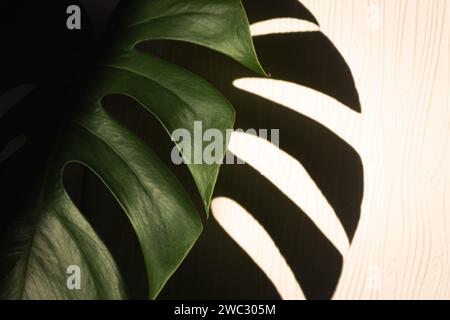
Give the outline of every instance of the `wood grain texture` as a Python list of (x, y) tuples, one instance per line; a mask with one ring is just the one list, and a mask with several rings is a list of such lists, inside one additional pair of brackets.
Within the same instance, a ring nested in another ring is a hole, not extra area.
[[(319, 21), (321, 30), (334, 43), (352, 70), (360, 96), (363, 113), (358, 114), (348, 110), (336, 101), (324, 98), (302, 87), (268, 81), (250, 82), (240, 85), (249, 91), (270, 98), (325, 125), (355, 148), (363, 160), (365, 181), (361, 218), (356, 235), (348, 251), (344, 252), (344, 266), (334, 299), (450, 299), (450, 90), (450, 1), (440, 0), (301, 0)], [(277, 284), (283, 283), (277, 268), (280, 264), (274, 263), (268, 275), (277, 275)], [(271, 25), (274, 33), (287, 26), (280, 22)], [(241, 223), (234, 225), (245, 233), (252, 228)], [(280, 163), (273, 167), (281, 178), (283, 174)], [(289, 182), (294, 189), (302, 182), (294, 180)], [(295, 29), (292, 21), (286, 21), (289, 30)], [(294, 294), (285, 298), (303, 298)], [(258, 239), (251, 244), (245, 243), (258, 247)], [(321, 221), (323, 226), (330, 221)], [(295, 101), (302, 101), (300, 107)], [(331, 109), (327, 104), (336, 105)], [(264, 257), (256, 257), (260, 262)]]

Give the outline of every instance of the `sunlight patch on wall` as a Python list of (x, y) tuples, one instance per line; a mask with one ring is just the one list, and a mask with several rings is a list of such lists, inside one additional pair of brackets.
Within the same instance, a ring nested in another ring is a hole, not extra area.
[(264, 228), (243, 208), (237, 203), (229, 198), (220, 198), (215, 198), (212, 203), (212, 212), (214, 217), (231, 238), (247, 253), (256, 264), (266, 275), (270, 279), (280, 295), (284, 299), (306, 299), (292, 271), (281, 254), (274, 242)]
[(355, 148), (358, 143), (354, 140), (360, 136), (362, 121), (364, 115), (356, 112), (350, 109), (338, 101), (320, 92), (310, 88), (290, 82), (280, 80), (257, 78), (244, 78), (233, 81), (233, 85), (237, 88), (249, 92), (280, 104), (287, 108), (312, 119), (320, 123), (332, 131), (342, 139)]
[(344, 257), (349, 247), (349, 241), (344, 229), (337, 217), (333, 209), (303, 166), (300, 162), (265, 139), (254, 136), (246, 133), (233, 132), (229, 146), (229, 150), (268, 179), (277, 188), (282, 192), (300, 208), (305, 212), (308, 216), (339, 251)]
[(255, 23), (250, 26), (252, 36), (258, 36), (277, 33), (307, 32), (319, 31), (319, 27), (315, 24), (305, 20), (301, 20), (292, 18), (276, 18), (278, 19), (273, 19)]

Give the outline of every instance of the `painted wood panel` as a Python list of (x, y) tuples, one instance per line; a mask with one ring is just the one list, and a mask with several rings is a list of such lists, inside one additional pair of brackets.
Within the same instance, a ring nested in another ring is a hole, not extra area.
[[(338, 102), (296, 85), (268, 80), (241, 80), (235, 85), (242, 89), (268, 98), (309, 117), (323, 124), (352, 146), (361, 156), (364, 168), (364, 197), (358, 229), (351, 245), (345, 251), (345, 241), (338, 235), (324, 232), (344, 256), (344, 265), (334, 299), (450, 299), (450, 96), (450, 3), (445, 0), (304, 0), (303, 3), (320, 22), (320, 29), (334, 44), (350, 66), (359, 92), (362, 108), (361, 114), (348, 110)], [(266, 235), (257, 232), (261, 226), (246, 224), (244, 209), (218, 198), (214, 209), (217, 220), (262, 268), (275, 285), (282, 297), (289, 299), (303, 298), (303, 294), (292, 281), (290, 270), (271, 250), (265, 251), (261, 245), (267, 242)], [(324, 229), (334, 230), (336, 222), (319, 196), (307, 196), (310, 217)], [(260, 33), (314, 29), (311, 25), (289, 20), (254, 26), (254, 32)], [(270, 176), (272, 182), (286, 181), (293, 169), (286, 163), (265, 167), (265, 176)], [(296, 190), (306, 183), (307, 189), (314, 187), (304, 179), (289, 179), (286, 189)], [(235, 140), (236, 155), (245, 153), (249, 145)], [(283, 161), (274, 153), (268, 156), (273, 161)], [(299, 203), (306, 203), (299, 195), (293, 195)]]

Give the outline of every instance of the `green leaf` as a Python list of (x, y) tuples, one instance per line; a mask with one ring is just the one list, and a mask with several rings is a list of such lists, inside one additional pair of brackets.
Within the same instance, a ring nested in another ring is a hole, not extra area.
[(257, 58), (244, 9), (240, 0), (156, 0), (152, 1), (140, 0), (132, 3), (130, 7), (130, 13), (124, 16), (119, 29), (121, 36), (118, 42), (121, 48), (126, 47), (131, 48), (143, 40), (169, 39), (188, 42), (204, 46), (228, 56), (257, 73), (261, 75), (266, 75)]
[[(115, 120), (103, 109), (102, 99), (109, 94), (124, 94), (136, 100), (143, 108), (156, 117), (169, 134), (175, 129), (184, 128), (194, 135), (194, 121), (202, 121), (204, 129), (215, 128), (223, 133), (234, 125), (234, 110), (228, 101), (206, 81), (182, 68), (138, 51), (135, 46), (144, 41), (159, 39), (170, 39), (190, 42), (219, 51), (260, 74), (265, 74), (257, 59), (251, 39), (247, 19), (239, 0), (141, 0), (134, 1), (124, 12), (107, 60), (98, 65), (90, 86), (82, 96), (80, 105), (75, 114), (65, 124), (49, 160), (36, 199), (18, 219), (9, 239), (6, 258), (1, 263), (9, 269), (7, 277), (3, 279), (1, 295), (5, 298), (58, 299), (126, 299), (126, 290), (116, 265), (107, 249), (67, 195), (62, 182), (62, 174), (67, 163), (77, 162), (86, 166), (102, 180), (126, 213), (137, 236), (143, 254), (149, 282), (149, 298), (155, 298), (190, 250), (201, 232), (202, 224), (199, 215), (182, 185), (147, 145)], [(207, 212), (219, 170), (219, 165), (196, 164), (188, 166)], [(66, 268), (75, 264), (81, 268), (81, 290), (69, 290), (66, 285)]]

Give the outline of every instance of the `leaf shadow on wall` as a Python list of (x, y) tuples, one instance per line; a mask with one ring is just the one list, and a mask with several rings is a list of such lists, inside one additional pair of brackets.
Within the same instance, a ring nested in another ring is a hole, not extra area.
[[(164, 58), (182, 65), (207, 79), (231, 100), (236, 110), (237, 117), (236, 128), (245, 129), (280, 128), (280, 148), (301, 163), (319, 188), (335, 212), (351, 241), (358, 225), (363, 194), (363, 165), (358, 153), (348, 144), (320, 123), (267, 99), (235, 89), (232, 84), (235, 79), (255, 76), (214, 52), (182, 43), (171, 42), (158, 44), (148, 43), (140, 48), (145, 51), (150, 51)], [(272, 238), (289, 265), (307, 298), (312, 299), (331, 299), (342, 271), (343, 257), (300, 208), (266, 179), (247, 165), (226, 165), (222, 167), (214, 197), (227, 197), (239, 203), (261, 224)], [(206, 225), (204, 233), (184, 263), (169, 282), (160, 297), (164, 299), (183, 298), (273, 298), (279, 296), (269, 279), (263, 275), (256, 265), (248, 263), (249, 258), (220, 227), (212, 218)], [(272, 78), (293, 82), (329, 95), (356, 112), (362, 112), (352, 74), (345, 61), (327, 37), (320, 32), (299, 33), (273, 34), (254, 37), (255, 46), (263, 66)], [(276, 11), (272, 1), (258, 1), (248, 0), (244, 2), (251, 23), (282, 17), (290, 17), (302, 19), (315, 23), (315, 19), (309, 11), (295, 0), (277, 1)]]

